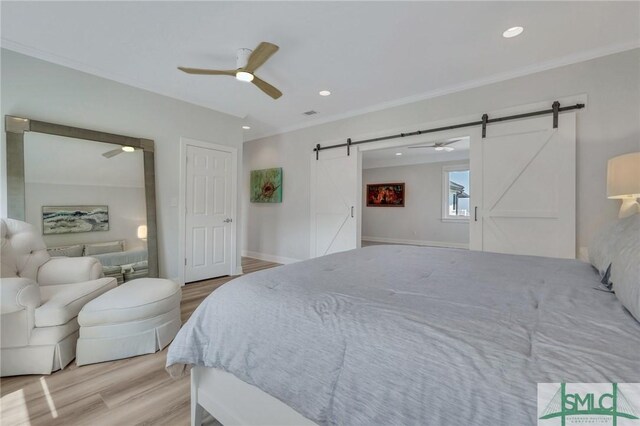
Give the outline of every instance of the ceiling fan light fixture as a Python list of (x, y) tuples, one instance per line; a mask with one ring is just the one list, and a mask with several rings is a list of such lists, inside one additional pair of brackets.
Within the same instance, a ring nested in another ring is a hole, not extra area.
[(511, 38), (515, 37), (519, 35), (523, 32), (524, 28), (520, 26), (516, 26), (508, 29), (503, 32), (503, 37), (506, 38)]
[(445, 148), (441, 146), (436, 146), (435, 149), (435, 151), (443, 151)]
[(230, 76), (234, 77), (239, 81), (250, 82), (260, 90), (269, 96), (273, 99), (278, 99), (282, 96), (282, 92), (275, 87), (260, 78), (253, 73), (260, 67), (275, 53), (279, 50), (278, 46), (272, 43), (266, 42), (261, 42), (254, 51), (244, 48), (239, 49), (237, 53), (236, 69), (228, 70), (196, 68), (178, 66), (179, 70), (188, 74), (218, 76)]
[(244, 71), (238, 71), (236, 74), (236, 79), (240, 81), (246, 82), (250, 82), (253, 81), (254, 77), (255, 76), (251, 73)]
[(134, 152), (135, 150), (135, 148), (130, 146), (124, 146), (120, 149), (122, 149), (122, 151), (127, 152)]

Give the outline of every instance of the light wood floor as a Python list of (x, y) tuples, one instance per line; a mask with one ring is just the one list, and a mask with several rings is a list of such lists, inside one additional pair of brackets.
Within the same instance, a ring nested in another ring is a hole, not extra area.
[[(0, 379), (0, 421), (2, 425), (156, 425), (188, 425), (190, 421), (190, 391), (189, 376), (176, 380), (170, 378), (164, 369), (167, 349), (157, 353), (128, 359), (77, 367), (73, 362), (63, 370), (47, 376), (22, 376)], [(186, 321), (202, 300), (214, 290), (232, 279), (231, 276), (189, 284), (183, 287), (181, 307), (182, 321)], [(242, 264), (245, 274), (276, 266), (277, 264), (244, 257)]]

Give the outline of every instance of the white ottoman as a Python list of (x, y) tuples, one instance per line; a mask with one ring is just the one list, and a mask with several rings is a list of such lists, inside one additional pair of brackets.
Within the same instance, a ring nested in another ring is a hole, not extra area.
[(181, 326), (180, 313), (181, 290), (179, 285), (167, 279), (142, 278), (127, 282), (92, 300), (83, 307), (78, 316), (78, 322), (80, 326), (76, 357), (76, 365), (84, 365), (152, 353), (162, 349), (172, 341)]

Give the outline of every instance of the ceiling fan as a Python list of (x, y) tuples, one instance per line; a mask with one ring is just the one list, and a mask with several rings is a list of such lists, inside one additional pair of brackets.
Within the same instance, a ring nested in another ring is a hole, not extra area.
[(283, 93), (273, 86), (256, 76), (254, 72), (268, 60), (280, 48), (276, 45), (268, 42), (261, 42), (255, 50), (243, 48), (237, 50), (237, 69), (233, 70), (221, 70), (178, 67), (181, 71), (189, 74), (212, 75), (220, 75), (233, 76), (240, 81), (251, 82), (265, 93), (274, 99), (278, 99)]
[(108, 159), (113, 157), (124, 152), (133, 152), (137, 149), (136, 148), (129, 146), (122, 146), (122, 147), (102, 153), (102, 156)]
[(449, 152), (454, 150), (455, 148), (451, 146), (447, 146), (452, 144), (461, 140), (462, 139), (455, 139), (453, 140), (441, 142), (437, 142), (433, 144), (427, 145), (423, 145), (409, 146), (406, 148), (434, 148), (436, 152), (437, 151), (444, 151)]

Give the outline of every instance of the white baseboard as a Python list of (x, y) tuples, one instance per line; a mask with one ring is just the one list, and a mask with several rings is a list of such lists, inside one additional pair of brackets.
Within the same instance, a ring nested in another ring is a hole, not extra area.
[(295, 263), (300, 261), (300, 259), (291, 258), (280, 256), (263, 253), (252, 251), (242, 250), (242, 257), (248, 257), (257, 259), (269, 262), (284, 264), (288, 264)]
[(376, 242), (380, 243), (399, 244), (426, 246), (438, 247), (468, 249), (470, 244), (466, 243), (440, 242), (434, 241), (401, 239), (389, 238), (378, 237), (362, 236), (362, 241)]

